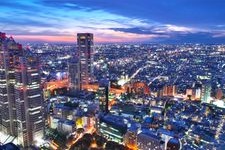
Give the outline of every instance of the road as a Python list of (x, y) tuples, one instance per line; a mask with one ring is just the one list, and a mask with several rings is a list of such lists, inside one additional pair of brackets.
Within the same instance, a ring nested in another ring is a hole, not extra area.
[[(51, 92), (55, 90), (56, 89), (63, 88), (67, 88), (69, 87), (69, 83), (68, 79), (63, 79), (65, 80), (61, 80), (46, 82), (44, 88), (46, 90), (50, 90)], [(97, 91), (99, 87), (99, 85), (97, 84), (90, 84), (86, 85), (83, 85), (82, 89), (90, 91)], [(123, 93), (127, 92), (126, 91), (126, 90), (122, 88), (120, 89), (114, 88), (110, 88), (110, 93), (116, 94), (117, 95)]]
[(69, 84), (68, 79), (63, 79), (65, 80), (60, 80), (54, 81), (46, 82), (44, 86), (44, 89), (49, 90), (52, 92), (53, 91), (56, 89), (63, 88), (68, 88)]
[(148, 64), (138, 69), (132, 74), (130, 78), (126, 79), (120, 79), (122, 80), (118, 81), (118, 84), (122, 86), (129, 82), (130, 81), (132, 81), (130, 80), (136, 77), (136, 74), (137, 76), (139, 72), (148, 67), (150, 67), (150, 65)]
[(153, 82), (158, 79), (161, 78), (162, 74), (163, 76), (163, 71), (161, 74), (153, 78), (148, 84), (148, 86), (152, 84), (152, 82)]
[(72, 145), (76, 144), (76, 142), (77, 142), (86, 134), (92, 134), (97, 130), (93, 127), (91, 127), (84, 132), (85, 133), (80, 133), (77, 138), (73, 140), (70, 144), (69, 146), (68, 144), (68, 150), (70, 149)]

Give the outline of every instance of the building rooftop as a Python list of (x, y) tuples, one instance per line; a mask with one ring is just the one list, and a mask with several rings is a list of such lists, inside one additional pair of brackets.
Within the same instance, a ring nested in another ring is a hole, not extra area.
[(101, 116), (100, 117), (100, 121), (104, 122), (113, 126), (122, 127), (123, 128), (127, 128), (127, 122), (126, 122), (124, 117), (120, 116), (119, 116), (108, 114), (109, 115)]
[(19, 150), (21, 149), (14, 144), (12, 143), (8, 143), (6, 144), (5, 144), (1, 146), (0, 145), (0, 150)]
[(152, 139), (155, 139), (160, 141), (161, 139), (161, 137), (157, 136), (156, 133), (152, 132), (153, 131), (145, 130), (146, 129), (142, 130), (143, 131), (139, 134), (137, 135), (140, 136), (144, 136), (148, 137)]
[(69, 125), (75, 125), (75, 122), (71, 120), (64, 119), (60, 119), (59, 122), (60, 123), (66, 124)]

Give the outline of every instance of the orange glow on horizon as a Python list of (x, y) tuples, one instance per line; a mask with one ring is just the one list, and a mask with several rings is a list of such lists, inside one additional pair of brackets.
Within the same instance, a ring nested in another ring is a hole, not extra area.
[[(127, 33), (116, 31), (110, 30), (106, 30), (101, 33), (94, 33), (94, 42), (98, 43), (119, 42), (117, 43), (127, 42), (142, 41), (155, 38), (155, 35), (144, 35), (132, 33)], [(75, 43), (76, 41), (76, 35), (74, 32), (74, 36), (72, 35), (13, 35), (14, 39), (17, 41), (37, 42), (39, 41), (42, 42), (58, 42), (58, 43), (62, 42), (71, 43)]]
[(75, 40), (75, 36), (56, 36), (40, 35), (15, 35), (13, 36), (15, 40), (26, 41), (31, 41), (29, 42), (35, 41), (50, 42), (74, 42)]

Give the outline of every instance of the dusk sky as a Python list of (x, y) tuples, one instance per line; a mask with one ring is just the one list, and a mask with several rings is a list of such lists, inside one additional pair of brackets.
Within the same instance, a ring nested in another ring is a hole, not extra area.
[(94, 33), (95, 38), (95, 42), (163, 42), (180, 43), (189, 42), (194, 43), (198, 42), (203, 43), (225, 43), (225, 0), (57, 0), (8, 0), (10, 1), (1, 0), (0, 5), (0, 32), (4, 32), (8, 35), (12, 35), (18, 42), (76, 42), (76, 33), (81, 32), (89, 32)]

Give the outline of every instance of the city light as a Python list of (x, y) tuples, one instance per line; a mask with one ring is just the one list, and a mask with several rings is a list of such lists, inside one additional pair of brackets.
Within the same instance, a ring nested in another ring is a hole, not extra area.
[(152, 1), (148, 0), (136, 1), (138, 0), (104, 1), (100, 0), (70, 1), (17, 0), (15, 1), (1, 1), (0, 8), (0, 113), (0, 150), (26, 150), (30, 149), (69, 150), (87, 150), (91, 149), (108, 150), (223, 150), (225, 145), (225, 16), (224, 2), (222, 0), (204, 1), (190, 0), (186, 1), (176, 0), (167, 1), (163, 0)]

